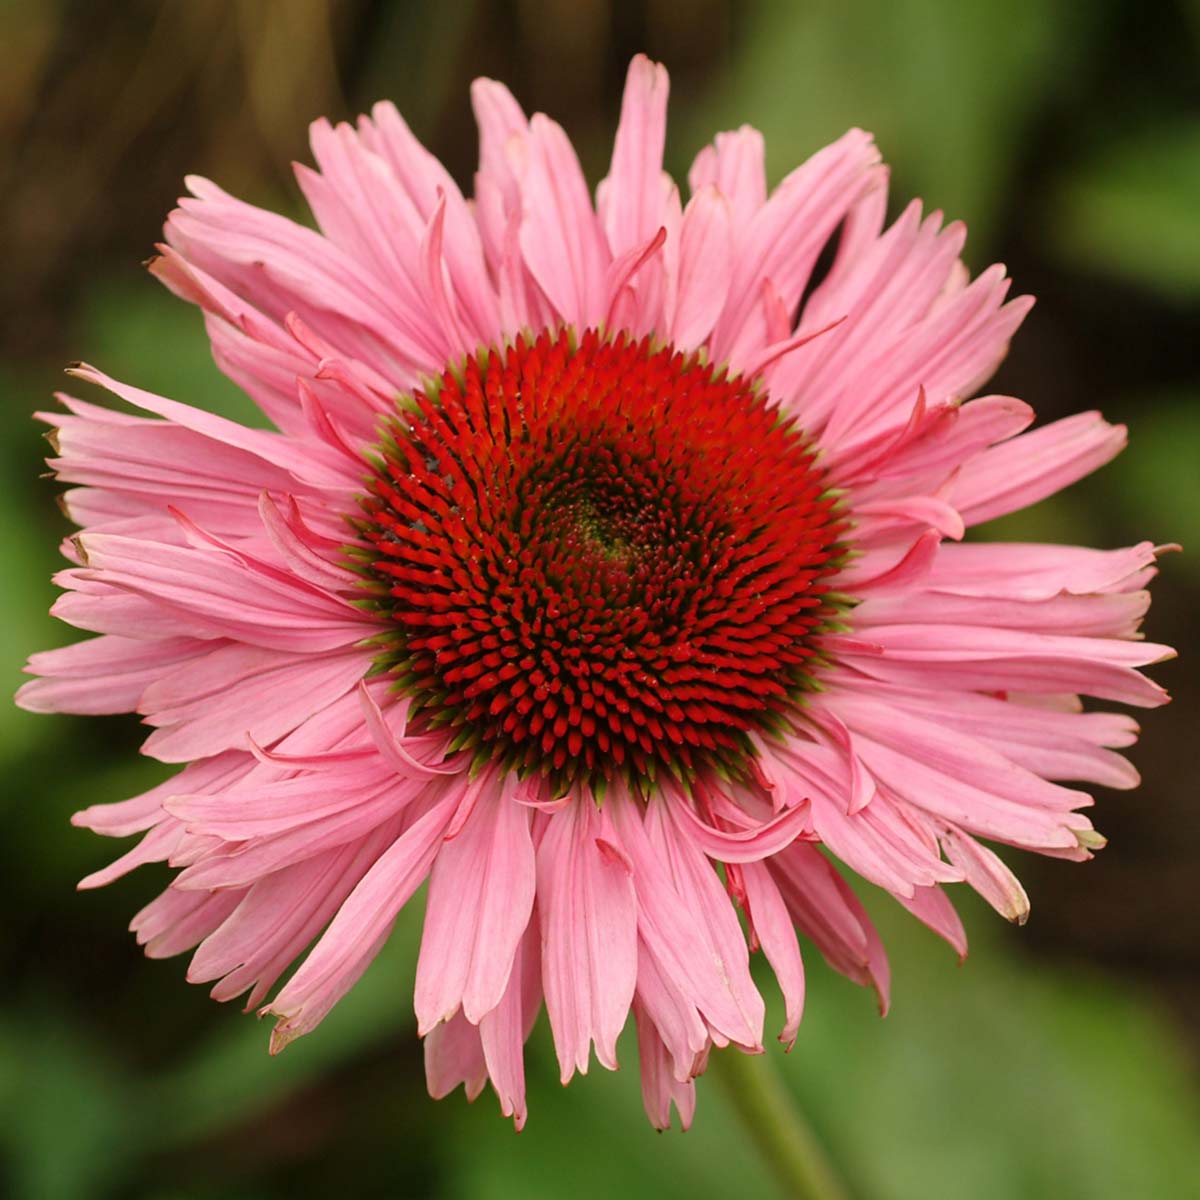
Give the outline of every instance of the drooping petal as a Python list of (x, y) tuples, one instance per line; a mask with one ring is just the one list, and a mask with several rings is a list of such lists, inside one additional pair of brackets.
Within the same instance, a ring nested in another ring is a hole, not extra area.
[(779, 983), (785, 1004), (785, 1022), (779, 1039), (790, 1047), (798, 1035), (805, 997), (805, 976), (799, 946), (790, 915), (767, 866), (760, 862), (743, 864), (741, 871), (747, 896), (749, 918), (755, 936), (768, 959)]
[(451, 1016), (460, 1008), (473, 1025), (499, 1004), (507, 986), (520, 940), (529, 922), (534, 897), (536, 871), (528, 808), (512, 802), (512, 778), (502, 782), (489, 773), (473, 783), (479, 795), (464, 826), (439, 847), (432, 871), (415, 986), (415, 1008), (421, 1035)]
[(488, 1075), (497, 1094), (503, 1115), (513, 1118), (515, 1127), (520, 1132), (527, 1117), (523, 1050), (539, 1011), (542, 992), (539, 944), (540, 936), (536, 921), (531, 921), (517, 950), (507, 987), (499, 1004), (483, 1016), (479, 1024), (479, 1033)]
[(616, 1070), (616, 1040), (626, 1020), (634, 990), (637, 970), (637, 906), (631, 865), (620, 847), (610, 817), (586, 798), (575, 802), (549, 822), (537, 851), (539, 904), (541, 913), (543, 975), (547, 1010), (561, 1069), (561, 1080), (565, 1085), (576, 1070), (586, 1074), (592, 1042), (601, 1065)]
[(670, 1068), (670, 1059), (665, 1045), (655, 1026), (641, 1004), (635, 1002), (633, 1009), (637, 1025), (641, 1084), (644, 1107), (652, 1125), (659, 1130), (670, 1129), (672, 1105), (678, 1114), (681, 1130), (688, 1130), (694, 1117), (696, 1098), (695, 1082), (689, 1078), (680, 1082)]

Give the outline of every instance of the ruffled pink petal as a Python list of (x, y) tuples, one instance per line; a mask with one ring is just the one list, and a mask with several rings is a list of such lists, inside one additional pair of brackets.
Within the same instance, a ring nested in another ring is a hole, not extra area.
[(249, 885), (278, 870), (370, 835), (380, 826), (429, 795), (433, 785), (383, 779), (367, 774), (357, 776), (344, 770), (339, 773), (339, 789), (331, 789), (319, 775), (268, 783), (250, 782), (210, 796), (176, 796), (166, 803), (169, 811), (187, 823), (190, 833), (218, 840), (206, 854), (189, 859), (173, 885), (183, 889), (208, 889)]
[[(280, 767), (261, 766), (228, 787), (196, 795), (178, 791), (165, 802), (166, 811), (186, 822), (190, 831), (234, 844), (233, 852), (220, 857), (244, 860), (264, 849), (262, 840), (308, 833), (315, 841), (319, 826), (331, 833), (341, 817), (358, 818), (365, 810), (398, 812), (424, 793), (425, 781), (399, 778), (375, 755), (337, 763), (338, 788), (331, 788), (323, 771), (292, 771), (284, 758)], [(239, 844), (252, 842), (257, 845), (238, 848)]]
[(672, 817), (670, 806), (654, 797), (647, 805), (644, 823), (630, 804), (614, 804), (614, 819), (625, 850), (633, 864), (639, 904), (639, 931), (645, 944), (673, 985), (693, 1001), (710, 1023), (730, 1040), (751, 1049), (761, 1047), (764, 1007), (750, 977), (746, 943), (731, 904), (707, 858)]
[(335, 128), (322, 119), (311, 127), (311, 143), (321, 174), (300, 166), (296, 167), (297, 179), (327, 239), (379, 276), (391, 293), (410, 354), (422, 356), (432, 369), (446, 359), (451, 348), (426, 306), (426, 290), (418, 268), (418, 249), (428, 222), (383, 157), (368, 150), (350, 126), (343, 124)]
[(161, 821), (166, 815), (162, 804), (171, 796), (182, 792), (198, 794), (222, 789), (242, 777), (254, 767), (254, 760), (250, 754), (230, 752), (211, 759), (193, 763), (165, 782), (136, 797), (116, 803), (94, 805), (74, 814), (70, 823), (110, 837), (121, 837), (144, 830)]
[(361, 262), (318, 233), (235, 199), (205, 179), (190, 177), (186, 180), (195, 198), (184, 198), (166, 224), (166, 240), (181, 256), (280, 325), (292, 311), (345, 353), (362, 360), (385, 376), (393, 377), (430, 366), (426, 351), (411, 335), (411, 307), (392, 293), (373, 263)]
[(138, 709), (157, 730), (145, 741), (144, 752), (165, 762), (185, 762), (214, 755), (228, 749), (248, 749), (251, 742), (270, 745), (351, 690), (369, 668), (371, 660), (357, 648), (320, 655), (302, 655), (233, 643), (212, 649), (182, 665), (161, 664), (155, 680), (143, 691)]
[[(312, 352), (292, 335), (285, 320), (273, 320), (178, 252), (175, 248), (164, 243), (157, 245), (158, 255), (148, 263), (149, 271), (177, 296), (203, 309), (213, 355), (222, 372), (247, 393), (281, 431), (299, 437), (310, 436), (312, 429), (297, 399), (297, 379), (312, 376), (317, 362)], [(358, 398), (327, 389), (327, 405), (362, 436), (369, 436), (374, 424), (360, 409)]]
[(763, 207), (752, 217), (741, 240), (728, 300), (712, 337), (713, 358), (719, 361), (728, 360), (737, 368), (768, 344), (768, 329), (759, 303), (764, 279), (770, 279), (788, 310), (796, 306), (818, 255), (847, 210), (874, 178), (869, 172), (879, 158), (868, 134), (854, 129), (837, 142), (821, 151), (786, 178)]
[(1148, 542), (1120, 550), (1101, 550), (1069, 546), (987, 542), (943, 546), (924, 584), (928, 589), (970, 596), (1040, 600), (1052, 598), (1062, 592), (1078, 595), (1115, 591), (1139, 590), (1145, 584), (1144, 572), (1151, 569), (1161, 549)]
[(287, 495), (280, 504), (265, 491), (259, 495), (258, 508), (264, 531), (288, 570), (299, 578), (324, 591), (345, 594), (353, 592), (357, 577), (343, 564), (345, 542), (324, 536), (306, 522), (303, 511), (294, 496)]
[(506, 86), (491, 79), (478, 78), (472, 82), (470, 91), (472, 107), (479, 130), (479, 171), (495, 177), (515, 194), (517, 182), (510, 164), (507, 148), (512, 137), (527, 131), (528, 123), (523, 110)]
[(387, 164), (427, 225), (439, 207), (444, 209), (443, 243), (445, 264), (454, 302), (469, 333), (485, 344), (496, 341), (504, 333), (499, 324), (495, 292), (488, 282), (481, 238), (468, 204), (450, 173), (415, 137), (393, 104), (383, 101), (374, 105), (370, 119), (359, 117), (358, 134), (367, 149), (379, 155)]
[[(889, 747), (860, 733), (856, 741), (857, 752), (877, 779), (887, 779), (889, 790), (908, 804), (939, 819), (959, 823), (980, 835), (1033, 848), (1071, 847), (1077, 843), (1076, 831), (1091, 828), (1087, 818), (1065, 806), (1058, 809), (1012, 800), (996, 793), (986, 777), (973, 784), (949, 774), (941, 763), (933, 764), (919, 757), (920, 751), (907, 752)], [(1090, 804), (1090, 797), (1080, 792), (1075, 804)]]
[(1089, 638), (978, 626), (902, 624), (872, 626), (867, 636), (884, 654), (859, 658), (860, 669), (881, 679), (901, 683), (921, 678), (926, 686), (978, 691), (1076, 692), (1142, 707), (1155, 707), (1169, 699), (1163, 689), (1137, 672), (1139, 668), (1171, 658), (1175, 652), (1169, 647), (1152, 643), (1104, 638)]
[(672, 787), (665, 788), (670, 798), (669, 804), (682, 835), (709, 857), (727, 863), (747, 863), (759, 861), (775, 853), (806, 833), (809, 827), (809, 815), (805, 806), (798, 804), (761, 823), (746, 820), (735, 830), (720, 829), (703, 820), (694, 810), (689, 799)]
[[(834, 447), (852, 438), (869, 438), (904, 422), (922, 388), (930, 405), (971, 395), (991, 374), (1032, 302), (1027, 297), (1003, 304), (1009, 286), (1001, 267), (985, 272), (946, 306), (932, 310), (913, 328), (898, 331), (893, 345), (882, 339), (873, 344), (869, 356), (845, 357), (814, 341), (813, 351), (830, 350), (830, 389), (809, 393), (801, 376), (788, 381), (804, 399), (804, 418), (821, 428), (822, 443)], [(792, 361), (793, 370), (803, 363), (803, 352)], [(817, 316), (806, 314), (805, 323), (819, 324)], [(784, 382), (776, 378), (773, 386), (782, 387)]]
[(830, 470), (846, 483), (861, 479), (875, 481), (876, 493), (890, 486), (883, 481), (921, 479), (933, 490), (942, 484), (961, 464), (988, 447), (1022, 432), (1033, 421), (1033, 409), (1019, 400), (1004, 396), (986, 396), (962, 405), (952, 401), (929, 406), (921, 392), (905, 424), (839, 447), (830, 454)]
[(1120, 714), (1049, 710), (991, 696), (959, 693), (943, 697), (937, 693), (893, 689), (872, 683), (870, 687), (883, 702), (903, 706), (912, 713), (924, 715), (967, 737), (986, 744), (1020, 766), (1048, 780), (1092, 782), (1119, 789), (1136, 786), (1139, 777), (1133, 767), (1113, 750), (1130, 746), (1136, 741), (1138, 726), (1130, 717)]
[(186, 831), (180, 822), (160, 812), (154, 824), (135, 845), (106, 866), (82, 878), (76, 885), (79, 890), (84, 891), (105, 886), (141, 866), (151, 862), (170, 861), (186, 841)]
[(211, 993), (218, 1001), (227, 1001), (251, 989), (245, 1004), (247, 1011), (258, 1006), (279, 978), (331, 920), (353, 888), (400, 832), (398, 822), (384, 825), (360, 841), (314, 857), (270, 875), (251, 886), (234, 912), (200, 944), (193, 956), (187, 975), (190, 982), (216, 981)]
[(312, 1030), (361, 975), (383, 944), (399, 911), (424, 880), (438, 850), (446, 826), (458, 802), (453, 794), (439, 798), (393, 842), (361, 879), (304, 962), (285, 987), (264, 1010), (278, 1018), (271, 1040), (273, 1054), (297, 1037)]
[(704, 1019), (694, 1003), (660, 969), (657, 961), (643, 940), (639, 939), (635, 1012), (640, 1006), (644, 1017), (652, 1022), (670, 1057), (672, 1075), (679, 1083), (689, 1080), (701, 1070), (704, 1057), (714, 1040), (727, 1045), (728, 1038), (711, 1028)]
[(292, 576), (264, 574), (218, 550), (185, 548), (113, 535), (89, 534), (80, 539), (87, 565), (76, 577), (96, 581), (143, 598), (168, 617), (180, 613), (180, 633), (189, 633), (198, 627), (208, 630), (211, 636), (224, 636), (263, 648), (310, 653), (346, 648), (374, 632), (372, 622), (344, 602)]
[(440, 738), (413, 738), (407, 735), (405, 728), (410, 707), (408, 699), (390, 697), (387, 712), (382, 709), (366, 680), (361, 678), (358, 688), (365, 728), (379, 754), (403, 777), (432, 779), (442, 776), (459, 774), (470, 764), (467, 756), (459, 755), (446, 762), (423, 761), (416, 753), (427, 741), (442, 742)]
[[(783, 396), (793, 396), (808, 428), (819, 429), (832, 422), (828, 444), (833, 454), (852, 457), (856, 449), (899, 428), (924, 387), (935, 411), (947, 400), (957, 400), (970, 393), (951, 379), (942, 384), (934, 368), (940, 361), (949, 367), (955, 360), (942, 356), (971, 331), (980, 298), (985, 314), (1000, 302), (994, 278), (941, 320), (935, 316), (934, 304), (961, 251), (965, 232), (959, 223), (941, 229), (941, 214), (933, 213), (922, 222), (920, 204), (913, 203), (881, 237), (885, 192), (881, 186), (867, 193), (848, 216), (832, 269), (805, 306), (800, 328), (816, 328), (841, 315), (848, 318), (828, 338), (781, 364), (771, 383)], [(989, 357), (1000, 342), (979, 343)], [(850, 409), (856, 419), (838, 421)]]
[(750, 1050), (761, 1048), (764, 1005), (749, 973), (749, 956), (746, 941), (727, 893), (687, 826), (672, 806), (660, 801), (651, 800), (647, 817), (651, 840), (667, 862), (680, 893), (713, 949), (727, 987), (745, 1024), (755, 1035), (753, 1042), (742, 1041), (727, 1029), (720, 1030), (734, 1041)]
[(1003, 754), (966, 734), (957, 724), (944, 724), (907, 713), (902, 721), (896, 721), (896, 709), (885, 699), (854, 693), (832, 692), (821, 701), (853, 730), (959, 780), (971, 783), (1015, 803), (1065, 812), (1091, 801), (1087, 795), (1049, 782), (1006, 758)]
[[(301, 442), (267, 430), (252, 430), (231, 420), (121, 383), (84, 363), (69, 371), (74, 376), (99, 385), (131, 404), (226, 447), (243, 452), (263, 461), (271, 469), (281, 468), (291, 476), (293, 487), (306, 485), (316, 488), (328, 488), (340, 495), (350, 491), (354, 484), (342, 463), (317, 444)], [(254, 492), (270, 486), (269, 475), (264, 479), (263, 468), (255, 466)]]
[(702, 188), (690, 201), (683, 214), (680, 236), (679, 257), (672, 308), (667, 317), (670, 338), (679, 346), (688, 347), (698, 345), (708, 337), (723, 307), (733, 271), (733, 226), (729, 203), (714, 186)]
[(812, 940), (832, 967), (856, 982), (874, 987), (878, 995), (881, 1011), (887, 1013), (890, 992), (890, 972), (879, 936), (861, 904), (833, 865), (814, 847), (801, 843), (796, 843), (772, 859), (768, 864), (796, 926)]
[(50, 438), (57, 454), (47, 462), (62, 481), (103, 488), (128, 498), (133, 507), (125, 509), (128, 514), (164, 514), (168, 504), (185, 507), (224, 532), (240, 535), (256, 533), (253, 495), (265, 489), (280, 491), (298, 486), (295, 478), (274, 464), (243, 450), (168, 421), (138, 418), (119, 426), (94, 417), (92, 408), (64, 395), (60, 400), (80, 415), (38, 414), (39, 418), (54, 428)]
[(193, 948), (223, 922), (242, 900), (244, 892), (233, 890), (209, 893), (201, 892), (181, 892), (169, 889), (133, 917), (130, 927), (148, 957), (154, 959), (172, 957)]
[(855, 611), (856, 623), (861, 628), (920, 620), (934, 626), (943, 624), (992, 627), (1084, 637), (1130, 640), (1135, 637), (1151, 601), (1148, 591), (1073, 596), (1067, 592), (1042, 600), (963, 596), (921, 588), (915, 591), (899, 590), (870, 595)]

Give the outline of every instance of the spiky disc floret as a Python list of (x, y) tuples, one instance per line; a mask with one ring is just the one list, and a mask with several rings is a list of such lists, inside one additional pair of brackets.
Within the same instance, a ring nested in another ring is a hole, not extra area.
[(747, 732), (766, 725), (808, 681), (815, 632), (832, 615), (824, 581), (838, 563), (843, 522), (806, 438), (748, 381), (718, 372), (699, 358), (653, 343), (564, 330), (475, 355), (403, 404), (381, 445), (360, 531), (371, 548), (362, 573), (398, 632), (379, 659), (430, 725), (457, 727), (459, 743), (519, 770), (546, 770), (560, 783), (655, 775), (663, 767), (684, 779), (704, 765), (741, 774), (749, 751)]

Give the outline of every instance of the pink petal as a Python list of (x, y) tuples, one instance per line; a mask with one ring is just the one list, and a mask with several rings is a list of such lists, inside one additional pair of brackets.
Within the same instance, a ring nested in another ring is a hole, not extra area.
[(424, 1039), (424, 1058), (428, 1092), (433, 1099), (441, 1099), (448, 1095), (460, 1084), (464, 1084), (464, 1090), (469, 1101), (475, 1100), (482, 1091), (487, 1081), (488, 1073), (479, 1027), (468, 1022), (460, 1011), (449, 1020), (434, 1027)]
[(610, 256), (589, 199), (586, 183), (574, 151), (561, 127), (539, 113), (531, 119), (529, 135), (524, 139), (521, 190), (524, 216), (520, 230), (520, 246), (527, 266), (564, 321), (582, 329), (604, 318), (604, 279)]
[(163, 783), (134, 798), (116, 803), (95, 805), (74, 814), (70, 823), (112, 837), (122, 837), (148, 828), (166, 817), (162, 804), (169, 796), (182, 792), (197, 794), (222, 788), (245, 775), (255, 764), (250, 754), (232, 752), (192, 764)]
[[(688, 919), (705, 945), (708, 961), (716, 965), (721, 982), (720, 990), (700, 997), (698, 1006), (708, 1020), (731, 1039), (752, 1050), (761, 1046), (764, 1005), (750, 977), (748, 950), (734, 910), (714, 870), (696, 844), (687, 836), (671, 804), (660, 798), (652, 798), (647, 805), (646, 827), (651, 845), (668, 869)], [(717, 1015), (728, 1008), (726, 997), (732, 1001), (738, 1018), (732, 1022)], [(644, 868), (635, 866), (635, 878), (639, 878)], [(624, 835), (629, 823), (623, 823), (620, 829)], [(685, 943), (678, 948), (686, 954)]]
[(779, 1038), (790, 1048), (797, 1036), (804, 1005), (805, 983), (803, 964), (791, 917), (766, 865), (757, 862), (745, 864), (741, 870), (747, 897), (749, 918), (754, 933), (774, 971), (785, 1001), (785, 1022)]
[(239, 891), (208, 893), (200, 892), (186, 893), (169, 889), (136, 914), (130, 925), (147, 956), (154, 959), (171, 957), (192, 948), (223, 922), (243, 898), (244, 893)]
[(675, 344), (685, 348), (699, 345), (708, 337), (723, 307), (733, 273), (733, 229), (729, 203), (715, 187), (709, 186), (702, 189), (692, 198), (683, 214), (674, 307), (668, 319), (670, 335)]
[(1097, 412), (1077, 414), (1005, 442), (981, 454), (972, 461), (954, 486), (953, 500), (969, 524), (974, 525), (1030, 505), (1057, 492), (1111, 460), (1126, 444), (1126, 427), (1109, 425)]
[(886, 1012), (889, 1001), (890, 976), (886, 957), (877, 933), (861, 904), (833, 865), (815, 847), (796, 842), (784, 852), (770, 860), (769, 865), (790, 913), (798, 928), (813, 940), (831, 966), (856, 982), (874, 987), (878, 995), (881, 1011)]
[(670, 1129), (672, 1104), (678, 1113), (681, 1130), (688, 1130), (694, 1116), (696, 1098), (694, 1081), (690, 1079), (680, 1082), (670, 1070), (670, 1059), (665, 1045), (653, 1023), (640, 1004), (635, 1003), (634, 1010), (637, 1025), (641, 1084), (644, 1107), (652, 1125), (658, 1130)]
[(248, 749), (251, 741), (270, 745), (351, 690), (370, 666), (369, 659), (358, 649), (322, 655), (302, 655), (233, 643), (220, 645), (188, 663), (159, 671), (159, 677), (143, 692), (139, 709), (157, 730), (148, 738), (143, 751), (165, 762), (184, 762), (213, 755), (228, 749)]
[(954, 907), (941, 887), (917, 888), (911, 896), (896, 896), (897, 901), (927, 926), (945, 940), (959, 955), (960, 961), (965, 960), (967, 953), (967, 937), (961, 921)]
[(363, 840), (314, 857), (270, 875), (251, 886), (234, 912), (198, 946), (186, 975), (191, 983), (217, 980), (211, 994), (215, 1000), (227, 1001), (251, 989), (245, 1008), (255, 1009), (284, 971), (298, 958), (330, 921), (357, 883), (399, 833), (398, 823), (382, 826)]
[(180, 613), (181, 632), (190, 632), (197, 624), (215, 634), (267, 648), (311, 652), (344, 648), (370, 634), (374, 625), (343, 603), (282, 572), (275, 578), (233, 560), (223, 552), (186, 548), (113, 535), (89, 534), (83, 541), (88, 566), (80, 578), (101, 580), (107, 585), (144, 597), (166, 614)]
[(584, 795), (550, 818), (537, 853), (539, 902), (542, 926), (542, 960), (546, 1005), (561, 1070), (561, 1083), (566, 1084), (576, 1070), (586, 1075), (591, 1043), (595, 1042), (597, 1059), (608, 1069), (616, 1070), (616, 1041), (628, 1015), (637, 973), (637, 908), (634, 885), (628, 865), (613, 853), (605, 853), (597, 843), (617, 841), (609, 815)]
[(523, 1048), (536, 1019), (541, 999), (541, 964), (539, 950), (540, 935), (535, 921), (531, 921), (518, 947), (509, 981), (500, 1003), (481, 1018), (479, 1030), (487, 1071), (499, 1099), (503, 1115), (513, 1118), (518, 1133), (523, 1127), (527, 1116)]
[(766, 344), (766, 324), (757, 307), (763, 278), (771, 278), (787, 308), (795, 307), (819, 253), (848, 209), (872, 180), (869, 170), (879, 159), (869, 135), (854, 129), (837, 142), (819, 152), (785, 178), (768, 202), (752, 217), (741, 240), (727, 304), (713, 335), (713, 357), (719, 361), (727, 359), (737, 367)]
[(757, 129), (745, 125), (735, 131), (717, 134), (713, 145), (707, 146), (698, 154), (689, 172), (688, 180), (693, 196), (707, 188), (714, 187), (729, 204), (735, 228), (740, 231), (745, 229), (766, 200), (765, 151), (762, 134)]
[[(703, 1058), (712, 1042), (712, 1031), (696, 1007), (660, 969), (654, 955), (648, 950), (644, 941), (639, 938), (637, 987), (634, 1009), (641, 1008), (655, 1026), (671, 1060), (671, 1071), (676, 1081), (685, 1082), (699, 1072)], [(721, 1044), (727, 1044), (728, 1039), (718, 1033)]]
[(511, 775), (500, 782), (491, 771), (474, 784), (479, 796), (462, 830), (442, 845), (432, 871), (415, 986), (415, 1007), (421, 1036), (462, 1007), (465, 1017), (475, 1023), (500, 1002), (508, 982), (518, 944), (530, 919), (535, 889), (535, 857), (530, 832), (530, 809), (513, 802)]
[(31, 655), (26, 671), (42, 677), (24, 684), (16, 696), (16, 704), (32, 712), (62, 711), (89, 714), (109, 714), (135, 710), (147, 686), (165, 672), (208, 652), (212, 643), (190, 638), (143, 640), (106, 636)]
[(748, 954), (735, 914), (710, 864), (696, 848), (662, 825), (661, 814), (656, 814), (654, 840), (633, 804), (611, 796), (612, 816), (623, 848), (633, 865), (638, 902), (638, 933), (665, 979), (725, 1037), (753, 1049), (761, 1044), (762, 1002), (748, 976)]
[(1154, 707), (1167, 701), (1162, 689), (1139, 674), (1136, 669), (1174, 657), (1172, 648), (1152, 643), (1104, 638), (1087, 638), (984, 627), (905, 625), (871, 626), (869, 640), (883, 648), (884, 656), (862, 659), (863, 669), (880, 678), (901, 682), (910, 673), (905, 664), (920, 663), (930, 686), (955, 686), (964, 690), (985, 691), (1017, 690), (1082, 693), (1143, 707)]
[(70, 374), (103, 387), (133, 405), (231, 448), (242, 451), (289, 472), (298, 483), (308, 483), (316, 487), (330, 487), (340, 492), (351, 483), (340, 464), (319, 452), (317, 448), (266, 430), (252, 430), (225, 418), (121, 383), (84, 363), (70, 369)]
[(703, 821), (683, 795), (676, 792), (672, 797), (672, 812), (675, 816), (680, 833), (710, 858), (727, 863), (747, 863), (759, 861), (779, 851), (807, 831), (808, 815), (804, 806), (796, 806), (757, 826), (730, 832), (719, 829)]
[(1009, 869), (994, 853), (960, 830), (950, 827), (942, 835), (942, 844), (948, 859), (963, 871), (968, 883), (999, 913), (1016, 924), (1024, 924), (1029, 915), (1029, 900), (1018, 880)]
[(642, 55), (635, 55), (628, 69), (620, 121), (615, 139), (609, 175), (605, 187), (607, 201), (604, 208), (603, 223), (610, 251), (615, 258), (646, 242), (661, 224), (662, 168), (669, 80), (665, 68)]

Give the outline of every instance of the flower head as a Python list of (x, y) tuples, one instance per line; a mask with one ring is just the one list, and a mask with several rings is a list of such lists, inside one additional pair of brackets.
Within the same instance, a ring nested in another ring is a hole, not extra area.
[[(1152, 707), (1167, 697), (1138, 671), (1170, 651), (1137, 639), (1157, 551), (965, 542), (965, 529), (1048, 496), (1113, 457), (1125, 434), (1091, 412), (1028, 432), (1030, 408), (1004, 395), (974, 399), (1028, 309), (995, 266), (971, 282), (959, 258), (964, 230), (912, 205), (885, 228), (886, 177), (870, 138), (856, 129), (812, 157), (767, 195), (761, 137), (750, 128), (719, 135), (694, 161), (687, 204), (663, 167), (667, 73), (641, 56), (631, 64), (610, 171), (593, 202), (564, 131), (488, 80), (473, 86), (482, 150), (471, 202), (386, 103), (354, 127), (313, 125), (314, 170), (297, 168), (320, 233), (240, 202), (199, 178), (169, 220), (153, 273), (203, 311), (216, 360), (276, 426), (255, 430), (79, 367), (73, 371), (150, 415), (130, 415), (64, 396), (66, 415), (46, 415), (75, 536), (55, 613), (100, 637), (34, 656), (20, 702), (30, 709), (142, 714), (148, 755), (185, 766), (169, 782), (125, 803), (87, 807), (75, 821), (111, 837), (142, 833), (136, 846), (81, 886), (98, 886), (149, 860), (178, 869), (170, 887), (132, 922), (150, 956), (194, 951), (188, 977), (276, 1016), (273, 1049), (314, 1028), (368, 966), (416, 889), (430, 884), (414, 996), (432, 1093), (493, 1084), (505, 1113), (524, 1123), (523, 1043), (544, 1003), (565, 1082), (595, 1058), (611, 1069), (632, 1009), (650, 1120), (690, 1122), (695, 1083), (713, 1047), (762, 1048), (764, 1004), (748, 970), (752, 947), (770, 961), (787, 1005), (783, 1041), (796, 1038), (804, 992), (798, 930), (839, 970), (888, 998), (888, 967), (876, 932), (830, 855), (883, 889), (965, 954), (964, 931), (940, 885), (965, 881), (1012, 921), (1028, 911), (1020, 884), (984, 840), (1077, 860), (1100, 845), (1075, 782), (1134, 787), (1129, 717), (1082, 709), (1078, 696)], [(833, 239), (832, 267), (814, 286), (814, 264)]]

